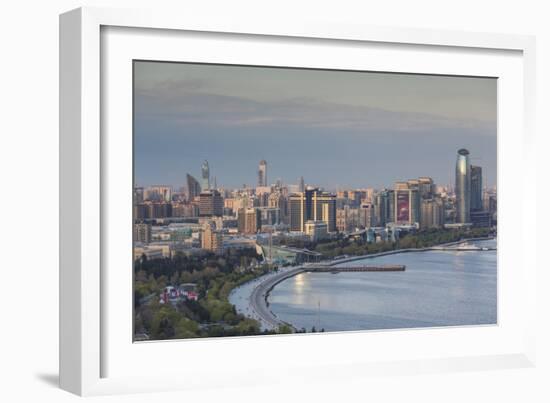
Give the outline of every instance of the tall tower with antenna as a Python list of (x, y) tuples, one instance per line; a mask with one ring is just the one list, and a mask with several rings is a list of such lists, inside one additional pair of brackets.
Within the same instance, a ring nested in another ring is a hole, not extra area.
[(299, 182), (299, 192), (304, 192), (305, 190), (305, 184), (303, 176), (301, 176)]
[(259, 162), (258, 173), (258, 185), (259, 187), (263, 187), (267, 186), (268, 181), (267, 180), (267, 164), (266, 160), (262, 160)]

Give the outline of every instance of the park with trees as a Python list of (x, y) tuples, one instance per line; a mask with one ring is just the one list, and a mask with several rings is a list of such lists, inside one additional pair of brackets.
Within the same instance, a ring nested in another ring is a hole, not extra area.
[[(134, 334), (146, 335), (148, 340), (157, 340), (208, 337), (235, 336), (282, 333), (292, 333), (291, 327), (284, 326), (274, 331), (262, 331), (257, 321), (238, 313), (228, 299), (230, 293), (234, 288), (268, 272), (275, 269), (267, 264), (260, 264), (261, 256), (257, 254), (255, 248), (230, 250), (222, 255), (216, 255), (210, 252), (194, 255), (177, 254), (169, 258), (148, 260), (144, 255), (134, 263)], [(160, 296), (164, 288), (169, 285), (176, 286), (185, 283), (197, 284), (198, 300), (181, 300), (176, 303), (161, 303)]]
[(322, 254), (324, 258), (328, 259), (343, 255), (354, 256), (359, 256), (386, 252), (394, 250), (427, 248), (438, 245), (455, 242), (468, 239), (485, 238), (490, 237), (493, 231), (489, 228), (461, 228), (443, 229), (433, 228), (414, 232), (410, 232), (403, 236), (399, 237), (397, 241), (389, 241), (391, 240), (369, 243), (363, 238), (359, 237), (355, 238), (347, 238), (343, 237), (339, 239), (315, 244), (312, 249)]

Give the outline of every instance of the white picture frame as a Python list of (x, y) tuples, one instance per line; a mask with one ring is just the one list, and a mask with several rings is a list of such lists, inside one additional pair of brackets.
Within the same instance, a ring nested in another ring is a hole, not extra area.
[[(216, 386), (293, 382), (297, 379), (330, 379), (374, 375), (534, 366), (536, 253), (526, 253), (529, 240), (529, 222), (534, 222), (537, 212), (532, 206), (514, 205), (510, 197), (518, 188), (536, 192), (535, 177), (515, 172), (506, 162), (515, 151), (524, 171), (534, 171), (534, 91), (535, 87), (534, 38), (529, 36), (360, 26), (311, 21), (298, 24), (282, 21), (216, 20), (141, 10), (121, 10), (97, 8), (80, 8), (60, 16), (60, 384), (62, 388), (80, 395), (145, 392)], [(114, 259), (125, 264), (124, 255), (114, 256), (111, 240), (131, 236), (115, 204), (118, 199), (126, 200), (128, 158), (126, 137), (109, 135), (115, 126), (127, 134), (128, 119), (111, 116), (126, 116), (129, 109), (125, 64), (131, 58), (174, 60), (183, 57), (174, 55), (174, 43), (185, 39), (189, 35), (187, 44), (194, 61), (240, 62), (244, 64), (277, 65), (271, 55), (294, 57), (292, 65), (347, 68), (355, 55), (365, 47), (391, 48), (391, 55), (378, 65), (368, 64), (373, 69), (394, 70), (405, 72), (427, 72), (425, 64), (398, 66), (406, 52), (421, 52), (432, 65), (431, 73), (499, 76), (504, 84), (499, 89), (499, 269), (499, 325), (492, 327), (410, 330), (375, 332), (347, 332), (343, 334), (275, 336), (166, 342), (133, 344), (126, 330), (131, 314), (124, 303), (115, 307), (110, 296), (111, 283), (131, 285), (131, 271), (106, 271)], [(185, 354), (193, 359), (193, 371), (184, 371), (173, 366), (159, 366), (156, 356)], [(316, 59), (312, 44), (342, 53), (342, 62)], [(231, 365), (222, 365), (215, 371), (194, 359), (199, 356), (217, 356)], [(231, 53), (206, 56), (198, 50), (232, 42)], [(154, 371), (132, 371), (137, 356)], [(299, 57), (292, 48), (295, 43), (302, 49), (309, 47), (311, 55)], [(269, 43), (274, 52), (247, 51), (253, 45), (262, 47)], [(120, 167), (113, 165), (112, 154), (122, 150)], [(267, 363), (256, 360), (260, 354), (268, 354)], [(439, 65), (437, 51), (448, 55)], [(139, 52), (132, 39), (140, 34)], [(501, 271), (500, 263), (518, 269)], [(513, 234), (523, 241), (512, 245)], [(516, 220), (513, 229), (510, 215), (515, 214)], [(483, 59), (477, 67), (470, 62)], [(510, 244), (515, 248), (514, 255), (510, 255)], [(510, 96), (501, 100), (502, 91)], [(344, 342), (345, 348), (335, 351)]]

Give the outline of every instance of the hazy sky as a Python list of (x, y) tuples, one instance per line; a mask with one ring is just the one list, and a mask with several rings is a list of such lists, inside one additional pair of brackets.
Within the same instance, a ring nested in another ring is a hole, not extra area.
[(135, 85), (134, 150), (136, 183), (140, 185), (163, 184), (184, 185), (186, 172), (200, 179), (200, 167), (204, 158), (209, 161), (211, 176), (217, 178), (218, 186), (231, 187), (256, 184), (259, 160), (268, 161), (268, 182), (273, 183), (280, 177), (284, 183), (296, 183), (301, 175), (307, 183), (334, 189), (348, 187), (391, 187), (393, 182), (428, 175), (439, 184), (453, 183), (456, 152), (459, 148), (469, 148), (472, 163), (483, 167), (484, 180), (490, 187), (496, 183), (497, 134), (496, 129), (497, 79), (295, 69), (148, 62), (135, 62), (134, 77)]

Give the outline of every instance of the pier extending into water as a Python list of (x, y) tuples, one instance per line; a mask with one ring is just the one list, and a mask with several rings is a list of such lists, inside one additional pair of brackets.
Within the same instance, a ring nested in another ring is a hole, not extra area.
[(406, 265), (391, 265), (368, 265), (346, 266), (313, 265), (306, 266), (303, 271), (314, 272), (394, 272), (405, 271)]
[(405, 271), (405, 265), (377, 265), (335, 266), (333, 264), (307, 264), (299, 267), (281, 271), (281, 272), (268, 276), (254, 288), (250, 297), (250, 302), (253, 309), (258, 315), (263, 326), (272, 329), (282, 325), (287, 325), (293, 328), (291, 324), (286, 323), (277, 318), (271, 311), (267, 299), (270, 292), (280, 282), (304, 272), (326, 272), (330, 273), (347, 272), (400, 272)]
[(283, 325), (287, 325), (293, 328), (292, 324), (287, 323), (277, 318), (269, 308), (268, 296), (271, 291), (276, 285), (285, 280), (304, 272), (326, 272), (330, 273), (347, 272), (404, 272), (406, 268), (405, 265), (360, 265), (354, 266), (345, 264), (359, 260), (404, 253), (412, 253), (432, 251), (452, 251), (456, 252), (471, 251), (491, 251), (497, 249), (492, 247), (481, 247), (470, 245), (460, 245), (467, 241), (486, 240), (487, 239), (473, 239), (457, 241), (430, 247), (422, 248), (400, 249), (368, 255), (347, 257), (330, 261), (323, 263), (307, 263), (301, 266), (285, 269), (267, 276), (260, 280), (259, 284), (253, 289), (249, 299), (252, 310), (258, 315), (258, 318), (264, 327), (268, 329), (275, 329), (279, 326)]

